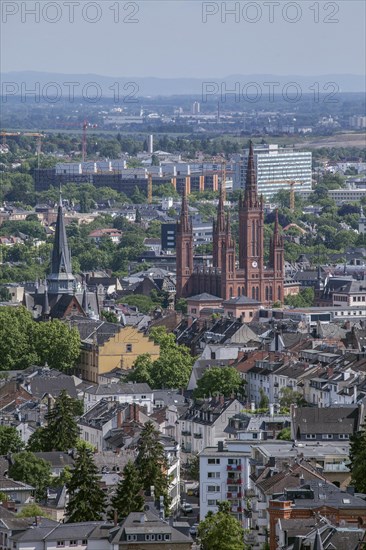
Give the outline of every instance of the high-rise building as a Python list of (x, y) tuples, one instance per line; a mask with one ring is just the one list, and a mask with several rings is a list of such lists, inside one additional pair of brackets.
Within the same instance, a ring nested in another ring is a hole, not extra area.
[(148, 136), (148, 152), (149, 154), (153, 154), (154, 147), (153, 146), (153, 136), (152, 134)]
[(192, 114), (195, 115), (199, 114), (200, 112), (200, 103), (196, 101), (192, 104)]
[(245, 192), (239, 203), (239, 256), (237, 265), (236, 259), (235, 244), (231, 234), (230, 215), (225, 216), (224, 210), (223, 189), (221, 189), (217, 218), (213, 225), (213, 266), (208, 268), (204, 266), (194, 267), (193, 250), (194, 246), (192, 222), (188, 214), (188, 206), (186, 192), (183, 196), (180, 220), (177, 224), (176, 245), (177, 289), (177, 298), (191, 296), (205, 292), (226, 299), (243, 296), (261, 303), (270, 304), (276, 301), (283, 302), (284, 296), (284, 251), (283, 238), (280, 234), (277, 214), (273, 236), (270, 241), (269, 265), (264, 264), (264, 210), (263, 199), (258, 195), (253, 147), (251, 143), (247, 166)]
[[(281, 148), (274, 144), (272, 145), (260, 145), (254, 147), (254, 160), (257, 177), (258, 194), (263, 196), (265, 199), (269, 199), (281, 189), (290, 190), (290, 181), (295, 181), (294, 190), (302, 191), (311, 190), (312, 186), (312, 152), (298, 151), (293, 149)], [(233, 189), (245, 189), (245, 171), (249, 152), (246, 151), (242, 159), (238, 160), (235, 169), (234, 182)]]

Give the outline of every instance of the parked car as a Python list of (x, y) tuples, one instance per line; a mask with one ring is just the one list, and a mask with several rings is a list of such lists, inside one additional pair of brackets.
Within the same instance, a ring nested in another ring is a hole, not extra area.
[(190, 527), (190, 528), (189, 532), (191, 536), (196, 537), (198, 532), (198, 525), (200, 524), (196, 523), (194, 524)]
[(181, 506), (181, 510), (185, 513), (190, 513), (194, 510), (193, 509), (191, 505), (192, 504), (187, 503), (183, 503)]

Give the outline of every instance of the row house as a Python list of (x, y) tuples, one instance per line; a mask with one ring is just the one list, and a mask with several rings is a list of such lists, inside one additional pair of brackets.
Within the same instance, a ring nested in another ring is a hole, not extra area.
[(232, 514), (242, 523), (243, 527), (248, 528), (250, 515), (247, 504), (248, 495), (251, 487), (249, 458), (250, 454), (249, 446), (243, 442), (240, 444), (228, 441), (225, 447), (223, 441), (219, 441), (218, 445), (206, 447), (199, 455), (200, 465), (200, 517), (204, 518), (208, 512), (216, 513), (218, 510), (218, 503), (221, 501), (229, 501)]
[(85, 389), (84, 394), (84, 400), (85, 410), (87, 411), (102, 399), (119, 403), (137, 404), (145, 409), (149, 415), (153, 409), (154, 395), (152, 390), (147, 383), (131, 383), (122, 384), (120, 383), (101, 384), (91, 386)]
[(225, 430), (231, 417), (240, 412), (244, 406), (240, 401), (234, 398), (227, 399), (222, 397), (216, 398), (197, 400), (191, 404), (186, 412), (180, 417), (179, 422), (180, 438), (182, 449), (186, 452), (196, 454), (200, 452), (206, 447), (218, 445), (218, 440), (225, 438)]

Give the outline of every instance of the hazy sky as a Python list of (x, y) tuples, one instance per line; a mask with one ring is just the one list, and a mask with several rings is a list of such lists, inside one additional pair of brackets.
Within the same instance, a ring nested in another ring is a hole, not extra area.
[[(256, 73), (312, 75), (335, 73), (363, 74), (365, 70), (366, 37), (365, 33), (366, 3), (362, 0), (284, 2), (280, 1), (236, 2), (202, 2), (198, 0), (153, 0), (122, 2), (117, 0), (89, 1), (1, 1), (1, 72), (28, 70), (81, 74), (90, 73), (114, 76), (201, 77)], [(26, 12), (25, 7), (29, 10), (35, 9), (40, 21), (36, 23), (34, 14)]]

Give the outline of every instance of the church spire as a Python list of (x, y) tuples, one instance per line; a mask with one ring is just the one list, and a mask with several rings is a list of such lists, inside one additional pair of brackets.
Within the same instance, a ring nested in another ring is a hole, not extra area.
[(182, 202), (180, 216), (180, 230), (183, 231), (190, 231), (191, 227), (191, 225), (189, 217), (188, 205), (186, 188), (184, 186), (182, 197)]
[(74, 279), (71, 267), (71, 258), (68, 246), (62, 201), (61, 188), (60, 190), (60, 196), (53, 248), (51, 262), (51, 274), (47, 277), (51, 293), (55, 293), (68, 291), (72, 291)]
[(220, 187), (220, 191), (218, 207), (216, 230), (220, 232), (225, 232), (225, 222), (224, 201), (224, 193), (223, 184), (221, 183)]
[(256, 169), (255, 171), (254, 153), (253, 144), (250, 140), (250, 145), (248, 159), (245, 190), (244, 203), (248, 206), (255, 206), (258, 200), (257, 192)]

